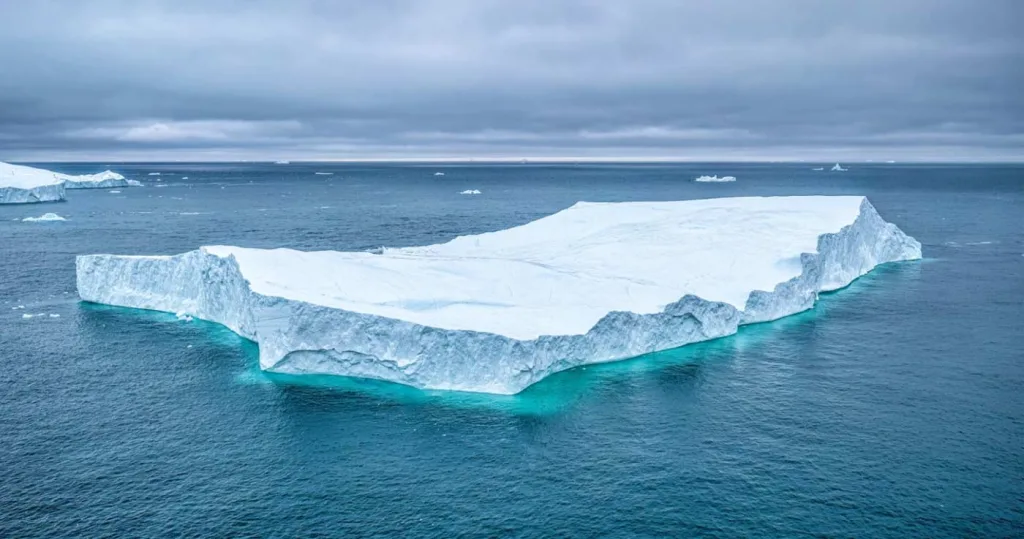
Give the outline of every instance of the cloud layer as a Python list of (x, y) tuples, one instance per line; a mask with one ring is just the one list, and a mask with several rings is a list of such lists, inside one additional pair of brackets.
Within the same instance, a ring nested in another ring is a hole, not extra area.
[(1024, 36), (1015, 25), (1024, 18), (1024, 4), (1014, 0), (863, 0), (856, 2), (809, 0), (640, 0), (628, 3), (595, 1), (382, 0), (375, 2), (241, 0), (185, 1), (60, 1), (0, 2), (0, 159), (203, 159), (487, 157), (552, 156), (711, 159), (777, 158), (1024, 159)]

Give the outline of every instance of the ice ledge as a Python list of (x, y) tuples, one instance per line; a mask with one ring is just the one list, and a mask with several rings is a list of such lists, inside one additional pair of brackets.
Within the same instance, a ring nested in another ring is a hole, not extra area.
[(800, 255), (800, 273), (769, 291), (751, 291), (742, 311), (729, 304), (687, 295), (656, 313), (609, 312), (584, 334), (517, 339), (492, 333), (447, 329), (253, 292), (234, 256), (217, 256), (203, 249), (172, 257), (79, 256), (76, 263), (79, 294), (84, 301), (187, 314), (222, 324), (259, 344), (261, 369), (294, 374), (331, 374), (387, 380), (417, 387), (509, 394), (515, 393), (553, 373), (583, 364), (613, 361), (734, 334), (740, 325), (772, 320), (812, 308), (819, 292), (842, 288), (880, 264), (921, 258), (921, 244), (881, 218), (865, 198), (853, 223), (818, 237), (816, 252)]

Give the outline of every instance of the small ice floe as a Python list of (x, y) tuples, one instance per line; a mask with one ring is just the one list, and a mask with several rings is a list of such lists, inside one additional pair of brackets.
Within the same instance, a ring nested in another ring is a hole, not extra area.
[(23, 305), (19, 305), (15, 307), (12, 307), (12, 310), (21, 310), (25, 309), (25, 306)]
[(177, 312), (175, 315), (177, 319), (182, 321), (189, 322), (193, 321), (193, 317), (190, 315), (186, 313), (182, 312)]
[(475, 189), (466, 189), (468, 190), (461, 191), (460, 194), (465, 195), (480, 195), (482, 191)]
[(968, 242), (964, 245), (974, 246), (981, 245), (990, 245), (994, 243), (993, 241), (978, 241), (974, 242)]
[(200, 212), (179, 212), (179, 215), (186, 216), (199, 215), (202, 213)]
[(122, 192), (119, 190), (111, 190), (107, 192), (111, 194), (119, 194)]
[(184, 176), (180, 179), (185, 180), (189, 179), (189, 177), (188, 176)]
[(316, 172), (313, 174), (318, 175), (333, 175), (333, 172)]
[(46, 213), (38, 217), (27, 217), (21, 220), (24, 222), (36, 222), (59, 221), (66, 221), (65, 218), (55, 213)]
[(274, 162), (276, 163), (274, 164), (281, 165), (286, 165), (290, 164), (290, 161), (286, 160), (279, 160)]
[(434, 176), (443, 176), (446, 174), (443, 172), (438, 171), (440, 172), (434, 172)]
[(167, 185), (157, 185), (154, 187), (161, 188), (167, 187)]
[(51, 313), (51, 314), (47, 315), (51, 318), (59, 318), (60, 316), (60, 314)]
[(190, 349), (194, 346), (190, 344), (185, 348)]
[(126, 180), (127, 185), (133, 187), (141, 187), (144, 185), (140, 182), (141, 181), (128, 179), (129, 180)]
[(147, 175), (151, 176), (159, 176), (162, 174), (159, 172), (152, 172)]
[(837, 163), (829, 170), (834, 171), (845, 171), (849, 170), (847, 168), (843, 168), (839, 163)]
[(824, 171), (824, 167), (818, 167), (811, 169), (814, 171)]
[(694, 180), (695, 182), (710, 183), (735, 182), (736, 178), (733, 176), (724, 176), (720, 177), (716, 175), (709, 176), (707, 175), (703, 175), (698, 177)]

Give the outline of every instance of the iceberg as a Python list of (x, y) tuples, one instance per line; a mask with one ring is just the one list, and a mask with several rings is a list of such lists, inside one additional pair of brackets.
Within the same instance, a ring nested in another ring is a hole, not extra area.
[(703, 175), (698, 177), (693, 181), (700, 182), (714, 183), (723, 182), (735, 182), (736, 178), (733, 176), (725, 176), (719, 177), (716, 175), (711, 176)]
[(436, 172), (435, 171), (434, 176), (443, 176), (446, 174), (443, 172)]
[(0, 162), (0, 204), (31, 203), (65, 201), (65, 182), (61, 175), (51, 171), (31, 167)]
[(475, 189), (466, 189), (468, 190), (461, 191), (460, 194), (465, 195), (478, 195), (483, 193), (479, 190)]
[(36, 222), (59, 221), (66, 221), (65, 218), (55, 213), (46, 213), (38, 217), (27, 217), (22, 219), (23, 222)]
[(66, 189), (87, 189), (110, 188), (134, 186), (141, 186), (142, 184), (134, 180), (128, 180), (120, 174), (108, 170), (101, 173), (88, 175), (73, 175), (57, 174), (66, 180)]
[(844, 168), (838, 163), (837, 163), (829, 170), (834, 171), (846, 171), (849, 169)]
[(362, 252), (316, 251), (209, 246), (174, 256), (83, 255), (76, 258), (77, 290), (84, 301), (174, 313), (220, 323), (259, 345), (259, 366), (266, 371), (294, 374), (329, 374), (385, 380), (421, 388), (513, 394), (556, 372), (584, 364), (618, 360), (734, 334), (741, 325), (769, 321), (812, 308), (820, 292), (840, 289), (880, 264), (921, 258), (921, 244), (881, 218), (867, 199), (858, 195), (724, 198), (673, 202), (578, 203), (553, 215), (511, 229), (456, 238), (443, 244)]
[(290, 164), (290, 161), (286, 160), (277, 160), (279, 161), (275, 161), (274, 164), (281, 165), (286, 165)]

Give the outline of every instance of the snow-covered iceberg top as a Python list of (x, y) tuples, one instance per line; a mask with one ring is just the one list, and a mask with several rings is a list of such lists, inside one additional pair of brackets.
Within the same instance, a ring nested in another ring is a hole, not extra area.
[(732, 334), (742, 324), (771, 320), (811, 308), (819, 292), (841, 288), (881, 263), (920, 258), (920, 244), (880, 218), (865, 197), (802, 197), (730, 198), (678, 202), (580, 203), (558, 213), (515, 228), (456, 239), (437, 245), (366, 252), (271, 250), (212, 245), (177, 256), (80, 255), (77, 260), (78, 293), (86, 301), (180, 313), (221, 323), (259, 344), (261, 368), (278, 372), (333, 374), (383, 379), (425, 388), (514, 393), (551, 374), (581, 364), (621, 359)]
[(37, 222), (60, 221), (65, 221), (65, 218), (55, 213), (46, 213), (38, 217), (27, 217), (22, 219), (23, 222)]
[(64, 179), (54, 172), (37, 168), (0, 162), (0, 204), (49, 202), (65, 200), (65, 188)]
[(698, 177), (693, 181), (697, 182), (708, 183), (731, 182), (735, 182), (736, 178), (733, 176), (724, 176), (720, 177), (716, 175), (709, 176), (707, 175), (703, 175)]

